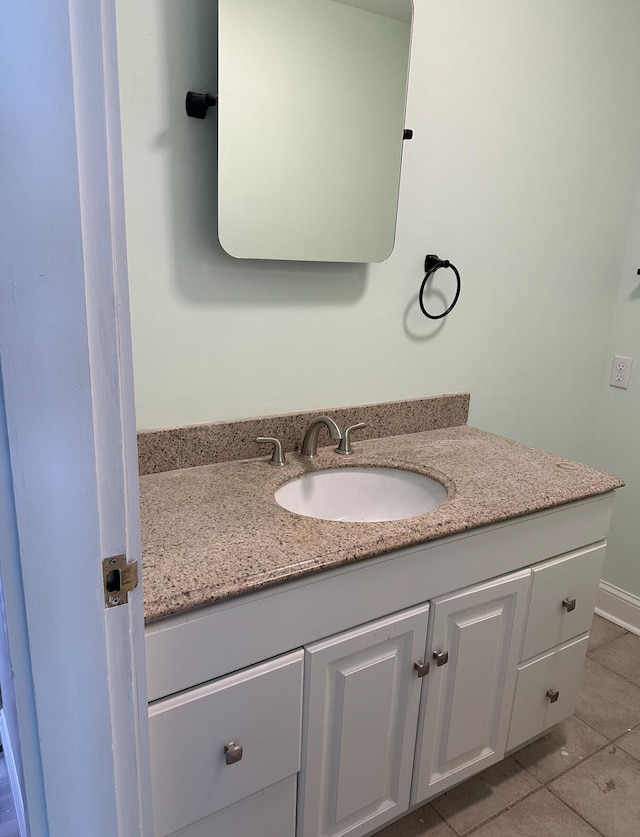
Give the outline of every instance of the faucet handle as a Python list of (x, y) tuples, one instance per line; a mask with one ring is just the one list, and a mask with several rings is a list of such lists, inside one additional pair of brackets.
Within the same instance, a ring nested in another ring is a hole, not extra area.
[(286, 462), (281, 443), (277, 438), (269, 437), (256, 437), (256, 443), (269, 443), (273, 445), (273, 451), (271, 459), (269, 460), (269, 464), (279, 466), (283, 466)]
[(339, 444), (335, 449), (336, 453), (348, 455), (353, 453), (350, 437), (352, 432), (366, 427), (366, 423), (358, 423), (346, 429)]

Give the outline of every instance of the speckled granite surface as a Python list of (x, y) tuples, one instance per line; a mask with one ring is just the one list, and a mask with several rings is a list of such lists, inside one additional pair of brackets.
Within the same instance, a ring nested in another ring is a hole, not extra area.
[[(352, 407), (310, 411), (296, 414), (279, 415), (158, 430), (139, 431), (138, 436), (139, 471), (141, 475), (260, 456), (268, 449), (254, 441), (257, 436), (279, 437), (285, 451), (294, 451), (299, 447), (306, 428), (312, 418), (320, 414), (329, 415), (342, 429), (364, 421), (368, 425), (353, 437), (360, 439), (378, 438), (467, 424), (470, 396), (467, 392), (400, 401), (379, 403)], [(328, 432), (323, 427), (319, 440), (320, 445), (329, 444)]]
[[(320, 450), (318, 458), (308, 463), (289, 453), (287, 467), (273, 468), (265, 459), (230, 462), (144, 476), (140, 479), (143, 546), (143, 571), (145, 618), (150, 621), (337, 566), (613, 490), (624, 485), (619, 478), (467, 426), (355, 442), (355, 454), (347, 458), (336, 455), (331, 447)], [(279, 507), (272, 495), (281, 483), (309, 470), (366, 464), (402, 467), (432, 476), (445, 484), (449, 498), (440, 508), (417, 518), (383, 523), (351, 523), (322, 521), (299, 516)]]

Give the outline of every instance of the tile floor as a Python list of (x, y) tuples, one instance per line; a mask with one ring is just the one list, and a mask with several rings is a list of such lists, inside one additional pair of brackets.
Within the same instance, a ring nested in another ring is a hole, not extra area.
[(640, 638), (595, 615), (578, 707), (574, 715), (551, 730), (549, 734), (378, 833), (377, 837), (467, 837), (544, 837), (548, 835), (622, 837), (640, 837)]

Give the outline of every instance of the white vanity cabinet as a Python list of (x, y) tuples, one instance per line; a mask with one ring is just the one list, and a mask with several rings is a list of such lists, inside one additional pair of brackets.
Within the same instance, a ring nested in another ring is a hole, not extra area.
[(156, 837), (247, 837), (368, 837), (402, 814), (488, 766), (574, 712), (614, 499), (611, 493), (338, 568), (152, 623), (146, 628), (153, 799)]

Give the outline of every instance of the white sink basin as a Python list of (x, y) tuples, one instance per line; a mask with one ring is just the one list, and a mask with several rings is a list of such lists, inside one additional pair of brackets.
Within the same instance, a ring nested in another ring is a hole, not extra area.
[(352, 522), (375, 522), (396, 520), (414, 517), (437, 508), (447, 499), (447, 491), (440, 483), (426, 476), (402, 469), (379, 467), (343, 467), (307, 473), (286, 483), (276, 490), (275, 499), (281, 507), (301, 515), (319, 519)]

